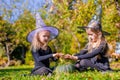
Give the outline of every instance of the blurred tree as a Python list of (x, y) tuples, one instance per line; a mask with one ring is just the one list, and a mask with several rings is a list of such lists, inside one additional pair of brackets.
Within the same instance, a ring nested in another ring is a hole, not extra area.
[[(69, 0), (64, 0), (64, 3), (63, 0), (54, 0), (54, 6), (55, 4), (57, 11), (56, 9), (56, 14), (52, 14), (45, 20), (48, 24), (56, 26), (60, 30), (60, 34), (57, 39), (56, 42), (54, 42), (57, 47), (58, 45), (58, 51), (61, 51), (66, 53), (70, 53), (72, 54), (78, 52), (84, 46), (87, 41), (87, 36), (84, 32), (86, 31), (82, 30), (81, 30), (76, 27), (81, 26), (87, 26), (89, 22), (92, 18), (94, 14), (96, 14), (95, 10), (96, 10), (97, 5), (102, 5), (102, 9), (103, 9), (101, 22), (103, 29), (104, 30), (111, 34), (108, 36), (106, 36), (107, 41), (110, 43), (115, 40), (117, 39), (117, 33), (116, 22), (117, 24), (120, 20), (120, 18), (117, 12), (116, 6), (114, 2), (114, 0), (106, 1), (108, 0), (85, 0), (79, 1), (81, 0), (76, 0), (74, 5), (71, 6), (75, 8), (73, 9), (69, 9), (70, 3), (73, 0), (67, 1)], [(112, 45), (114, 45), (113, 43)], [(81, 33), (78, 33), (79, 32)]]
[(23, 64), (24, 62), (25, 64), (24, 60), (25, 62), (25, 57), (26, 55), (30, 55), (32, 54), (27, 54), (25, 53), (29, 50), (28, 49), (30, 50), (30, 43), (27, 42), (26, 37), (28, 33), (35, 29), (35, 17), (34, 19), (33, 14), (30, 13), (30, 11), (25, 10), (23, 15), (21, 15), (19, 19), (13, 24), (13, 27), (15, 27), (16, 33), (15, 39), (16, 43), (17, 44), (18, 44), (16, 48), (12, 54), (13, 57), (14, 55), (14, 58), (19, 59), (21, 59)]
[[(23, 15), (20, 16), (19, 20), (18, 20), (13, 24), (11, 24), (6, 21), (1, 19), (0, 22), (0, 42), (4, 48), (8, 59), (8, 63), (4, 66), (8, 66), (10, 64), (10, 60), (14, 58), (15, 59), (21, 59), (23, 62), (24, 63), (25, 54), (27, 49), (28, 49), (29, 45), (27, 41), (26, 42), (26, 37), (29, 32), (34, 29), (35, 23), (35, 21), (33, 17), (30, 13), (29, 11), (25, 11)], [(19, 46), (19, 51), (18, 49)]]
[[(47, 25), (49, 25), (54, 26), (58, 28), (60, 33), (57, 39), (52, 40), (49, 44), (55, 52), (62, 52), (72, 54), (79, 52), (79, 50), (83, 48), (87, 42), (87, 36), (85, 32), (85, 30), (78, 29), (78, 26), (87, 26), (89, 22), (95, 13), (96, 7), (98, 5), (95, 5), (95, 0), (53, 0), (54, 6), (51, 7), (49, 13), (50, 14), (46, 16), (46, 14), (48, 14), (45, 9), (39, 9), (39, 11), (37, 11), (41, 13), (41, 16), (46, 24)], [(9, 55), (18, 47), (25, 46), (26, 48), (22, 47), (23, 52), (21, 52), (19, 53), (24, 53), (25, 50), (30, 48), (30, 44), (26, 41), (26, 37), (28, 33), (34, 29), (35, 29), (35, 21), (34, 14), (33, 14), (29, 11), (24, 9), (23, 15), (19, 16), (19, 19), (17, 20), (12, 24), (10, 24), (6, 21), (1, 18), (3, 17), (0, 17), (0, 43), (3, 45), (9, 60)], [(118, 14), (118, 10), (116, 7), (116, 5), (115, 0), (109, 0), (111, 1), (105, 0), (97, 0), (99, 5), (101, 3), (103, 12), (102, 13), (102, 17), (101, 21), (103, 29), (111, 34), (110, 36), (106, 36), (107, 41), (112, 45), (116, 45), (112, 42), (115, 41), (117, 38), (118, 31), (116, 27), (118, 27), (120, 22), (120, 18)], [(30, 53), (30, 50), (28, 50), (26, 56), (26, 60), (28, 64), (31, 63), (32, 57)], [(71, 1), (75, 1), (74, 5), (73, 3), (72, 5), (72, 9), (70, 9), (71, 3)], [(112, 48), (112, 51), (114, 51), (114, 48)], [(116, 1), (119, 3), (119, 1), (117, 0)], [(10, 14), (11, 13), (7, 14), (10, 15)], [(18, 53), (16, 52), (15, 52), (16, 54)], [(19, 52), (19, 50), (17, 51)]]
[(16, 45), (13, 44), (16, 42), (13, 42), (14, 36), (15, 38), (16, 33), (14, 29), (11, 24), (10, 25), (7, 21), (1, 20), (0, 21), (0, 42), (2, 45), (3, 47), (4, 45), (5, 52), (7, 56), (8, 60), (7, 64), (4, 66), (8, 66), (10, 63), (10, 55), (13, 51), (16, 46)]
[[(53, 15), (53, 14), (50, 15), (48, 19), (46, 19), (47, 23), (50, 23), (48, 24), (53, 25), (59, 28), (60, 32), (60, 35), (58, 37), (59, 40), (55, 42), (58, 47), (58, 51), (61, 51), (65, 53), (69, 53), (72, 54), (79, 51), (85, 44), (86, 42), (86, 37), (85, 35), (87, 34), (83, 33), (80, 34), (76, 31), (78, 31), (77, 26), (82, 26), (86, 25), (89, 20), (90, 20), (91, 16), (92, 13), (94, 12), (95, 6), (93, 2), (93, 0), (87, 4), (85, 4), (81, 1), (76, 0), (76, 3), (71, 6), (75, 8), (74, 9), (70, 9), (69, 6), (71, 5), (69, 1), (68, 0), (64, 0), (64, 2), (61, 1), (63, 0), (61, 0), (59, 4), (58, 5), (59, 0), (58, 1), (54, 0), (54, 4), (56, 5), (57, 9), (57, 13)], [(93, 12), (91, 12), (92, 10)]]

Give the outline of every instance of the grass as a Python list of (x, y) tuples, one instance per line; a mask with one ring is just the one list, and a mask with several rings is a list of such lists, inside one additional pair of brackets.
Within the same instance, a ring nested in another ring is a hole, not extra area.
[[(32, 66), (22, 65), (23, 66), (18, 66), (3, 68), (5, 69), (0, 69), (0, 80), (120, 80), (120, 72), (108, 72), (102, 73), (104, 72), (93, 71), (79, 72), (77, 71), (73, 73), (66, 73), (58, 74), (54, 74), (51, 76), (28, 76), (30, 75), (24, 76), (24, 74), (29, 74), (32, 68), (33, 68)], [(118, 68), (115, 70), (120, 70), (120, 68)], [(115, 64), (117, 63), (112, 63), (112, 65)], [(113, 68), (115, 69), (115, 67)], [(118, 63), (117, 64), (118, 66)]]

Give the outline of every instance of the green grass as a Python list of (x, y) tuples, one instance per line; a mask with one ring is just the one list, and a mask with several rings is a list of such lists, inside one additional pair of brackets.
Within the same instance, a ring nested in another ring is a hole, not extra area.
[(106, 73), (95, 71), (91, 71), (81, 72), (77, 72), (77, 71), (73, 73), (67, 73), (57, 74), (53, 74), (53, 75), (48, 77), (46, 76), (22, 76), (25, 74), (29, 74), (32, 68), (32, 66), (18, 66), (14, 67), (10, 67), (2, 69), (0, 69), (0, 80), (120, 80), (120, 72), (104, 72)]

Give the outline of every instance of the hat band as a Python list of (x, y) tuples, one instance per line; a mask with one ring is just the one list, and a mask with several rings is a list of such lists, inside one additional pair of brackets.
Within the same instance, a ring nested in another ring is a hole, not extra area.
[(88, 28), (94, 29), (99, 30), (97, 29), (102, 30), (99, 26), (94, 27), (92, 26), (88, 26)]

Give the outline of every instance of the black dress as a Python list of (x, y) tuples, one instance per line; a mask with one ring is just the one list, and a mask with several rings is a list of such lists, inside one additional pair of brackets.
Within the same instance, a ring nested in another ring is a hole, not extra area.
[(32, 51), (32, 53), (35, 63), (34, 62), (35, 65), (32, 71), (31, 70), (31, 74), (36, 75), (49, 75), (47, 74), (52, 73), (52, 69), (50, 69), (50, 58), (55, 61), (57, 59), (53, 58), (53, 54), (50, 47), (48, 47), (47, 50), (44, 50), (40, 49), (37, 51)]
[(109, 65), (109, 61), (107, 56), (105, 55), (107, 55), (108, 47), (107, 43), (104, 41), (105, 42), (101, 42), (99, 46), (99, 47), (94, 49), (93, 47), (92, 52), (88, 52), (87, 46), (86, 49), (79, 51), (81, 52), (75, 55), (76, 56), (77, 56), (80, 61), (75, 64), (75, 66), (78, 70), (83, 71), (83, 70), (87, 70), (87, 68), (95, 69), (100, 71), (104, 71), (111, 70)]

